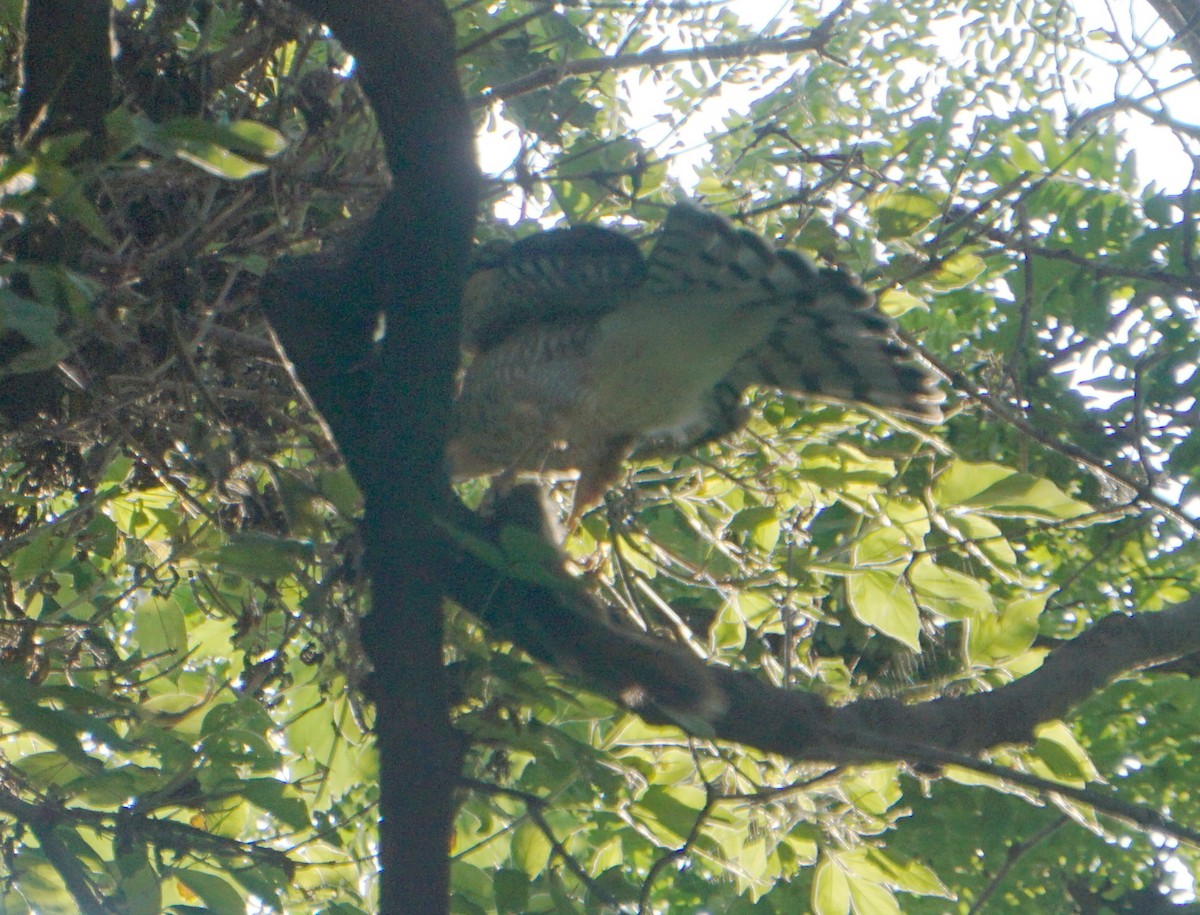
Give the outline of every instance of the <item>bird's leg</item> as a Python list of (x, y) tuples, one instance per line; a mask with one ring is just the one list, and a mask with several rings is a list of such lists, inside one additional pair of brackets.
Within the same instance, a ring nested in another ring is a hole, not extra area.
[(490, 484), (479, 505), (477, 511), (481, 517), (488, 518), (494, 516), (497, 503), (504, 499), (517, 484), (517, 476), (515, 471), (510, 468), (491, 478)]
[(607, 491), (619, 477), (622, 463), (629, 455), (632, 449), (633, 437), (629, 436), (607, 442), (598, 450), (579, 459), (579, 476), (574, 494), (572, 507), (567, 520), (567, 528), (572, 529), (582, 514), (599, 503)]

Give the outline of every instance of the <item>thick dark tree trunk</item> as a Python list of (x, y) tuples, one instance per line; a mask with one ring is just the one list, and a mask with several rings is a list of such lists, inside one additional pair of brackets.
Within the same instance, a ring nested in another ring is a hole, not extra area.
[[(386, 317), (387, 336), (365, 370), (363, 363), (335, 365), (309, 389), (329, 422), (366, 497), (365, 552), (372, 585), (372, 612), (363, 624), (363, 640), (375, 668), (368, 691), (375, 703), (380, 775), (381, 912), (391, 915), (446, 912), (448, 904), (448, 852), (463, 749), (450, 726), (443, 656), (442, 600), (449, 553), (438, 520), (447, 516), (451, 495), (443, 467), (444, 436), (458, 354), (458, 305), (467, 253), (474, 225), (477, 187), (470, 123), (454, 68), (454, 26), (440, 0), (342, 3), (307, 0), (295, 4), (327, 25), (357, 60), (359, 76), (375, 110), (395, 182), (357, 251), (346, 263), (314, 272), (306, 289), (303, 273), (291, 273), (286, 284), (313, 307), (316, 324), (292, 329), (322, 337), (321, 319), (342, 320), (351, 333), (346, 352), (363, 357), (372, 352), (370, 336), (378, 313)], [(303, 309), (296, 309), (292, 319), (306, 323)]]
[(104, 130), (103, 121), (111, 106), (114, 94), (112, 27), (112, 4), (107, 0), (73, 0), (67, 4), (60, 0), (26, 0), (24, 12), (24, 42), (22, 50), (21, 91), (18, 114), (18, 130), (21, 137), (28, 138), (33, 134), (55, 134), (82, 129), (98, 138)]

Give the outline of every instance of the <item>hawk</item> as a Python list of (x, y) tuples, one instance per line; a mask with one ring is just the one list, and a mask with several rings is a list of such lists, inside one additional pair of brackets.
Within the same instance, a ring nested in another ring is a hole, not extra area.
[(894, 337), (892, 324), (851, 276), (836, 269), (818, 269), (797, 252), (777, 249), (756, 235), (688, 202), (672, 207), (649, 257), (621, 232), (589, 225), (544, 231), (512, 244), (485, 246), (464, 292), (462, 340), (467, 360), (456, 401), (447, 453), (451, 475), (459, 480), (483, 475), (578, 472), (573, 517), (597, 502), (618, 477), (625, 459), (674, 455), (735, 432), (747, 421), (744, 392), (755, 385), (829, 401), (867, 404), (927, 422), (941, 419), (933, 378)]

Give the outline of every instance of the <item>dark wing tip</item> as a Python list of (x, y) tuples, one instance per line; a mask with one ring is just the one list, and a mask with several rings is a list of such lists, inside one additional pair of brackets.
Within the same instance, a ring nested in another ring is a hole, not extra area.
[(597, 226), (582, 226), (541, 231), (514, 242), (489, 242), (478, 247), (473, 255), (463, 299), (462, 345), (469, 351), (478, 352), (496, 346), (524, 328), (551, 323), (576, 323), (592, 319), (609, 310), (618, 297), (643, 280), (646, 272), (645, 260), (637, 244), (619, 232)]

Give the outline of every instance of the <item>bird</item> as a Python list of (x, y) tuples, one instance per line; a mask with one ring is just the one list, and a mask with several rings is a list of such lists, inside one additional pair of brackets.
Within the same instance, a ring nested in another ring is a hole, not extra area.
[(760, 386), (822, 401), (866, 405), (930, 424), (941, 420), (936, 378), (895, 335), (893, 324), (853, 276), (836, 268), (819, 268), (798, 252), (778, 247), (711, 210), (686, 200), (672, 206), (648, 255), (623, 231), (587, 224), (542, 231), (515, 242), (493, 242), (481, 247), (464, 287), (461, 334), (463, 357), (445, 454), (452, 479), (578, 474), (571, 519), (598, 503), (617, 480), (627, 459), (664, 459), (732, 435), (748, 422), (747, 389)]

